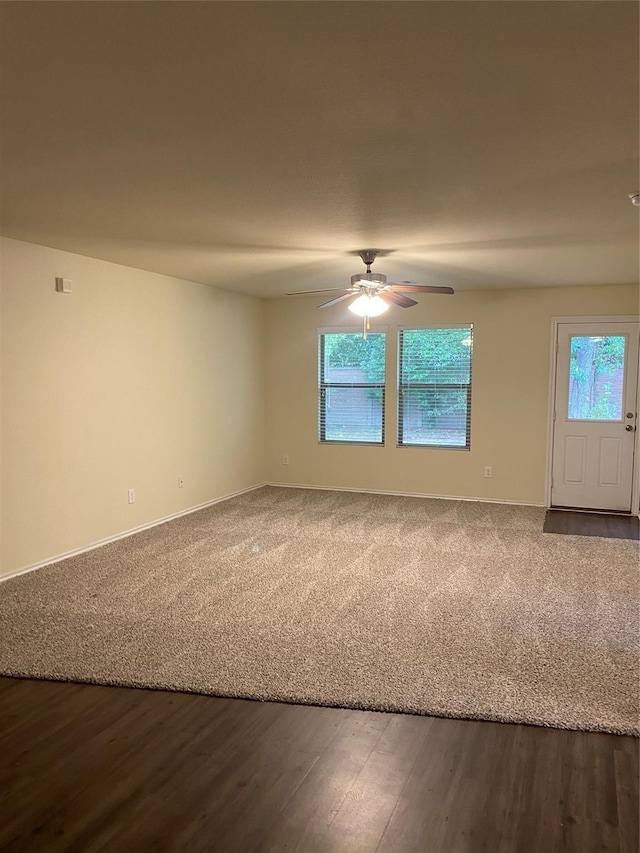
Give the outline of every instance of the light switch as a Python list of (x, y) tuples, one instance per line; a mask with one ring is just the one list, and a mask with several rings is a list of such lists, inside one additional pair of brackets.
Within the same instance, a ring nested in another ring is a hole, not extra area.
[(72, 281), (69, 279), (60, 277), (56, 277), (56, 291), (63, 293), (72, 293)]

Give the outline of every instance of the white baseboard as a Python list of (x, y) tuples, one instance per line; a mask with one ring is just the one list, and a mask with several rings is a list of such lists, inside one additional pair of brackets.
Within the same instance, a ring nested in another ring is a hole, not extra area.
[(74, 556), (94, 550), (108, 544), (170, 521), (183, 516), (199, 511), (211, 506), (262, 487), (267, 483), (260, 483), (255, 485), (200, 504), (128, 530), (102, 539), (85, 546), (69, 551), (22, 568), (5, 575), (0, 576), (0, 583), (20, 575), (34, 571), (43, 567), (57, 563)]
[(448, 500), (468, 501), (505, 504), (523, 506), (545, 507), (545, 503), (526, 502), (509, 499), (437, 494), (405, 492), (373, 489), (365, 489), (345, 487), (326, 486), (273, 482), (267, 482), (262, 485), (278, 487), (353, 492), (365, 494), (379, 494), (396, 496)]

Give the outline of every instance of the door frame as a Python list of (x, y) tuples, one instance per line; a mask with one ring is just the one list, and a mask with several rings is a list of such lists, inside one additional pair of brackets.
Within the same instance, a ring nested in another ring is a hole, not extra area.
[[(633, 322), (640, 324), (640, 315), (624, 315), (600, 316), (588, 316), (552, 317), (552, 330), (550, 345), (550, 361), (548, 414), (547, 425), (547, 451), (545, 479), (545, 508), (551, 508), (551, 491), (553, 456), (554, 426), (554, 416), (558, 348), (557, 344), (558, 334), (558, 325), (563, 324), (626, 323)], [(639, 440), (640, 428), (634, 434), (634, 468), (632, 478), (631, 515), (640, 516), (640, 445)], [(638, 379), (636, 392), (636, 411), (639, 411), (640, 401), (640, 350), (639, 352)]]

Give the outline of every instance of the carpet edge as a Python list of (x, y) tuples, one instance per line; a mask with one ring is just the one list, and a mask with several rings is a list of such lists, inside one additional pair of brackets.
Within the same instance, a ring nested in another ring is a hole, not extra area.
[(543, 728), (609, 734), (640, 738), (640, 725), (627, 727), (608, 726), (604, 724), (573, 726), (557, 720), (545, 720), (524, 715), (512, 717), (500, 714), (465, 714), (452, 712), (448, 713), (438, 709), (419, 711), (403, 709), (393, 703), (359, 703), (341, 704), (310, 699), (279, 696), (253, 695), (242, 691), (206, 690), (193, 689), (162, 684), (155, 685), (141, 682), (135, 679), (79, 678), (36, 674), (19, 671), (0, 671), (0, 677), (99, 686), (152, 690), (191, 695), (201, 695), (213, 697), (316, 707), (337, 708), (375, 712), (430, 717), (535, 726)]

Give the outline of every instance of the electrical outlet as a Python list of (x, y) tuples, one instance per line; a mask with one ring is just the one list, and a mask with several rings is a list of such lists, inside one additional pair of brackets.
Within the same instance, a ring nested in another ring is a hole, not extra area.
[(486, 466), (484, 469), (484, 477), (487, 478), (491, 478), (492, 476), (492, 466)]
[(283, 455), (282, 458), (282, 464), (284, 465), (288, 465), (289, 463), (289, 456), (287, 455)]
[(131, 504), (135, 503), (135, 489), (129, 489), (128, 492), (128, 503)]
[(177, 482), (178, 488), (183, 488), (184, 486), (184, 479), (182, 476), (178, 476)]

